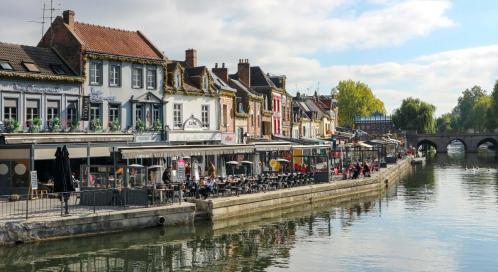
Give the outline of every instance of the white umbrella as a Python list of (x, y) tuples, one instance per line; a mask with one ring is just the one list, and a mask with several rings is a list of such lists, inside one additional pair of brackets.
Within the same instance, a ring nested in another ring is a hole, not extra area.
[(240, 161), (241, 164), (253, 164), (253, 162), (247, 161)]
[(282, 158), (277, 158), (279, 159), (275, 159), (279, 162), (283, 162), (287, 163), (290, 161)]
[(236, 161), (229, 161), (225, 163), (231, 165), (232, 165), (232, 175), (234, 175), (234, 169), (235, 165), (236, 165), (240, 164)]
[(128, 166), (131, 167), (138, 168), (142, 168), (145, 166), (138, 164), (132, 164)]

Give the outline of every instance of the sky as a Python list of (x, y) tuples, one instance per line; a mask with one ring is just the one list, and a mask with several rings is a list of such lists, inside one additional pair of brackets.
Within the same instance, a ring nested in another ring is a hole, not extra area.
[[(141, 30), (169, 59), (182, 60), (186, 49), (195, 48), (198, 52), (199, 64), (213, 67), (215, 63), (226, 63), (230, 73), (235, 73), (238, 59), (249, 59), (251, 66), (260, 66), (267, 73), (287, 75), (287, 91), (292, 94), (298, 92), (312, 94), (316, 90), (321, 94), (329, 94), (340, 80), (350, 79), (367, 83), (372, 89), (375, 95), (384, 101), (388, 114), (398, 107), (404, 97), (416, 97), (436, 105), (438, 115), (451, 111), (462, 91), (477, 84), (491, 92), (498, 75), (498, 1), (492, 0), (310, 0), (253, 0), (249, 1), (209, 0), (58, 0), (54, 0), (54, 16), (59, 15), (67, 8), (75, 11), (77, 21), (130, 30)], [(43, 0), (0, 0), (0, 41), (4, 42), (36, 45), (41, 36), (41, 25), (31, 21), (41, 21)]]

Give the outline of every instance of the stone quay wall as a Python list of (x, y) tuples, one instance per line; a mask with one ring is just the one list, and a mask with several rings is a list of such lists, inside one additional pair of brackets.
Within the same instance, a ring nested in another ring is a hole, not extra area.
[(131, 230), (157, 226), (161, 225), (166, 226), (185, 224), (194, 224), (195, 205), (188, 203), (182, 203), (169, 206), (142, 208), (107, 212), (85, 215), (72, 215), (65, 217), (56, 217), (36, 218), (25, 220), (10, 221), (0, 224), (0, 245), (5, 245), (19, 243), (33, 242), (42, 240), (57, 239), (86, 235)]
[(352, 197), (371, 192), (380, 192), (391, 186), (397, 182), (401, 176), (411, 170), (411, 159), (407, 158), (380, 170), (379, 172), (374, 173), (371, 177), (352, 180), (342, 180), (329, 183), (311, 185), (251, 194), (203, 200), (197, 199), (192, 201), (196, 206), (196, 220), (208, 219), (214, 222), (219, 220), (234, 219), (238, 217), (247, 216), (268, 211), (287, 208), (298, 205), (306, 205), (311, 203), (339, 198)]

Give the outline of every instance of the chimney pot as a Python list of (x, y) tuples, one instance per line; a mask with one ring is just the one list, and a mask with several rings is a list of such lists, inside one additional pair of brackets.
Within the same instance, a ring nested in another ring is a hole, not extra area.
[(225, 68), (225, 63), (222, 63), (222, 68)]
[(218, 63), (215, 63), (215, 68), (218, 68)]
[(64, 11), (63, 12), (63, 22), (69, 26), (69, 28), (74, 29), (74, 24), (75, 12), (72, 10), (66, 10)]

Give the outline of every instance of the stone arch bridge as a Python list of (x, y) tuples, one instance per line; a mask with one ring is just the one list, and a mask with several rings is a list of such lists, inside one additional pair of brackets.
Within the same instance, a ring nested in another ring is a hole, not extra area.
[(425, 144), (430, 145), (434, 147), (438, 153), (447, 153), (447, 147), (452, 141), (457, 140), (461, 142), (464, 146), (467, 153), (475, 153), (482, 144), (487, 143), (498, 147), (498, 133), (484, 133), (480, 134), (460, 133), (443, 133), (439, 134), (419, 134), (407, 135), (407, 142), (409, 146), (418, 147)]

